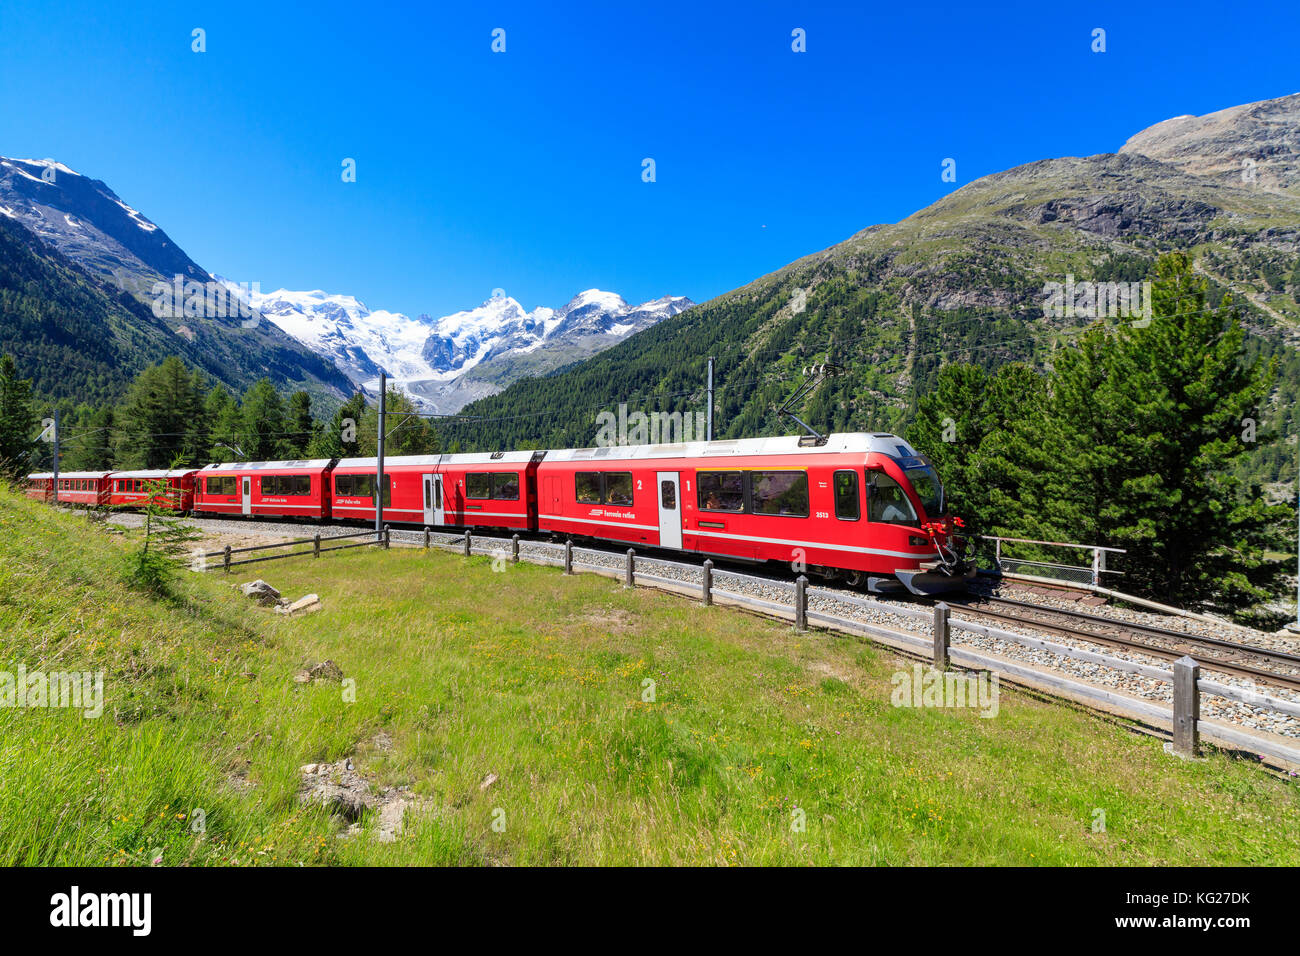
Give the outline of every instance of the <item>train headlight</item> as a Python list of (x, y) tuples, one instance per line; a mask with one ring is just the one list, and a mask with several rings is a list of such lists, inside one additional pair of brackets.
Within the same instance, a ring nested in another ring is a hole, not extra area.
[(910, 535), (908, 539), (909, 545), (918, 547), (923, 546), (929, 543), (929, 539), (925, 537), (914, 535)]

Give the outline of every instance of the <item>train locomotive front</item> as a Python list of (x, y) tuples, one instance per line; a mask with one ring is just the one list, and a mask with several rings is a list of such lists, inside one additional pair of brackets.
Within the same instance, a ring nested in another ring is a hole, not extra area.
[(964, 591), (974, 575), (973, 565), (965, 559), (960, 519), (949, 514), (945, 489), (932, 463), (903, 439), (883, 432), (866, 435), (865, 490), (867, 521), (863, 528), (871, 558), (863, 575), (849, 578), (860, 581), (864, 575), (867, 590), (877, 593), (911, 592), (920, 596)]

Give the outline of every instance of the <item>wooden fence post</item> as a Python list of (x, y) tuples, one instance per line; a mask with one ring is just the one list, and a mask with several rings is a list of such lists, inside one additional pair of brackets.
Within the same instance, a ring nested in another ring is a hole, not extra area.
[(933, 629), (933, 660), (935, 669), (946, 671), (949, 665), (950, 627), (950, 606), (943, 602), (939, 602), (934, 606)]
[(224, 572), (229, 573), (231, 560), (231, 545), (226, 545), (224, 549), (223, 562)]
[(314, 536), (313, 541), (313, 558), (320, 558), (320, 551), (321, 537), (318, 531)]
[(383, 530), (383, 547), (387, 550), (390, 546), (390, 529), (388, 525), (384, 525)]
[(424, 526), (423, 533), (423, 548), (427, 551), (430, 547), (430, 526)]
[(806, 591), (808, 580), (806, 576), (801, 575), (796, 579), (795, 600), (795, 629), (801, 632), (807, 630), (807, 621), (806, 617), (807, 601)]
[(565, 543), (564, 569), (563, 574), (570, 575), (573, 573), (572, 568), (572, 542), (569, 538)]
[(634, 549), (628, 548), (626, 555), (626, 560), (625, 587), (635, 587), (635, 553)]
[(464, 533), (463, 550), (464, 556), (470, 557), (472, 553), (472, 535), (471, 531), (467, 529)]
[(713, 563), (710, 559), (706, 559), (703, 564), (702, 591), (702, 599), (705, 606), (712, 606), (712, 577)]
[(1199, 664), (1189, 656), (1184, 656), (1173, 663), (1173, 752), (1182, 757), (1197, 757), (1199, 752), (1199, 693), (1197, 685), (1199, 677)]
[(517, 563), (519, 560), (519, 548), (520, 538), (517, 533), (512, 535), (512, 563)]

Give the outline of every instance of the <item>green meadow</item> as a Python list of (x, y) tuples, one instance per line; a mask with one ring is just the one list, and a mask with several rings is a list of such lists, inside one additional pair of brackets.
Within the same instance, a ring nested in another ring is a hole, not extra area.
[[(103, 672), (103, 714), (97, 718), (69, 708), (0, 706), (0, 865), (604, 865), (609, 864), (1104, 865), (1300, 863), (1300, 802), (1295, 785), (1250, 762), (1216, 752), (1200, 763), (1166, 756), (1160, 742), (1117, 723), (1003, 685), (997, 717), (983, 718), (976, 709), (893, 707), (891, 675), (913, 662), (857, 640), (791, 626), (590, 575), (564, 577), (559, 570), (407, 548), (354, 550), (257, 564), (236, 574), (182, 572), (167, 599), (130, 591), (121, 582), (122, 556), (140, 541), (0, 490), (0, 670)], [(406, 787), (412, 802), (400, 836), (382, 843), (374, 812), (353, 827), (298, 798), (302, 765), (348, 758), (373, 789)], [(262, 576), (291, 599), (315, 591), (323, 610), (292, 618), (253, 605), (230, 585)], [(325, 659), (338, 663), (345, 679), (296, 682), (295, 673)]]

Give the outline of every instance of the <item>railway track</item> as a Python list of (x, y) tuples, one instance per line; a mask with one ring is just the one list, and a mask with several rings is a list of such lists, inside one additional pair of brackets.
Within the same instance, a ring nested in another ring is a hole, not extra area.
[(1150, 625), (1118, 620), (1073, 610), (1048, 607), (1001, 597), (973, 597), (966, 601), (954, 600), (949, 602), (955, 613), (993, 622), (1014, 624), (1073, 638), (1144, 653), (1161, 659), (1174, 660), (1187, 655), (1198, 661), (1203, 667), (1300, 692), (1300, 655)]

